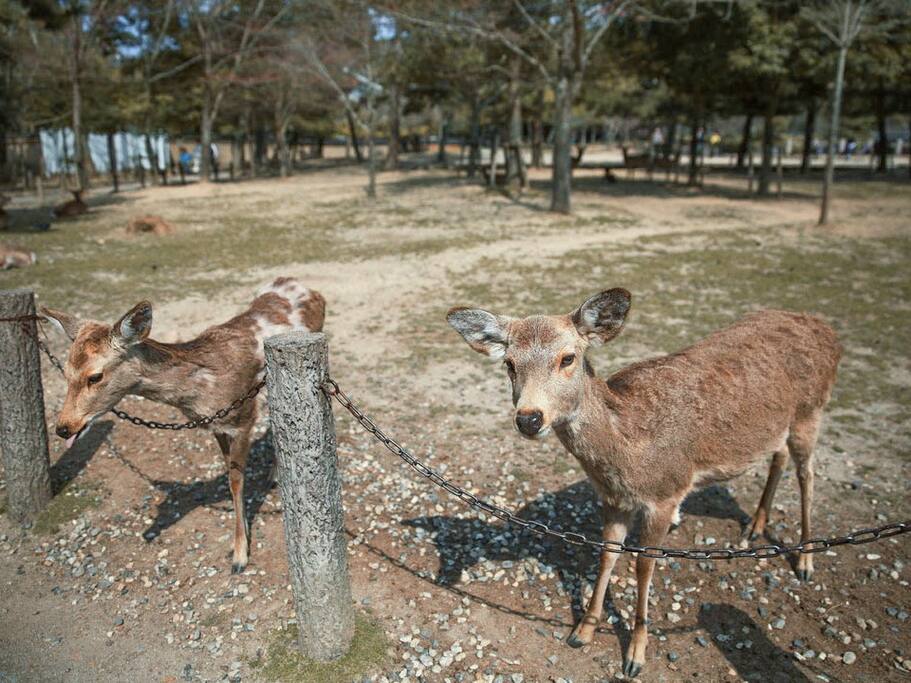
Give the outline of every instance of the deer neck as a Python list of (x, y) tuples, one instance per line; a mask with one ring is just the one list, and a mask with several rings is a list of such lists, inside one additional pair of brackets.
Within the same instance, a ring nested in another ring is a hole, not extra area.
[(193, 412), (204, 396), (211, 392), (214, 381), (213, 372), (192, 355), (174, 345), (148, 340), (137, 346), (132, 360), (137, 374), (137, 381), (130, 393)]
[(569, 419), (555, 427), (555, 433), (565, 448), (577, 458), (585, 467), (587, 463), (610, 461), (620, 466), (625, 462), (633, 432), (633, 425), (628, 424), (628, 414), (621, 396), (612, 390), (604, 380), (592, 375), (586, 377), (579, 405), (577, 409)]

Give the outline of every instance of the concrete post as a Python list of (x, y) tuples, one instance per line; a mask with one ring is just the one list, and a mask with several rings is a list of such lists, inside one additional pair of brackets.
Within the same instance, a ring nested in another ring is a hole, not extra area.
[(337, 659), (348, 651), (354, 632), (354, 612), (352, 603), (333, 413), (329, 401), (320, 388), (328, 373), (328, 350), (325, 335), (291, 332), (272, 337), (265, 342), (266, 375), (273, 440), (278, 466), (278, 481), (282, 498), (284, 525), (292, 587), (300, 635), (299, 642), (302, 653), (309, 658), (322, 661)]

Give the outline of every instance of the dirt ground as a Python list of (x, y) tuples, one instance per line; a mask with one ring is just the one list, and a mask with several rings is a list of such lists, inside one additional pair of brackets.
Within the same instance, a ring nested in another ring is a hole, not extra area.
[[(473, 304), (511, 315), (569, 312), (592, 293), (616, 285), (632, 290), (635, 305), (623, 335), (590, 355), (603, 376), (634, 360), (676, 350), (750, 310), (770, 306), (819, 312), (835, 326), (847, 351), (816, 454), (815, 532), (826, 536), (911, 517), (907, 483), (911, 474), (911, 185), (906, 178), (852, 178), (837, 188), (833, 227), (816, 228), (818, 180), (787, 179), (782, 199), (759, 200), (745, 194), (745, 178), (711, 172), (702, 190), (637, 179), (606, 186), (594, 171), (577, 175), (573, 216), (549, 214), (545, 172), (533, 172), (531, 189), (515, 200), (444, 171), (383, 173), (377, 202), (366, 200), (361, 169), (327, 161), (291, 178), (91, 193), (89, 214), (36, 232), (49, 211), (20, 195), (7, 207), (13, 226), (0, 239), (38, 252), (37, 265), (0, 274), (0, 288), (29, 287), (49, 306), (112, 322), (143, 297), (155, 302), (153, 338), (183, 340), (240, 310), (260, 286), (279, 274), (295, 276), (327, 298), (332, 375), (379, 423), (435, 468), (485, 498), (562, 529), (600, 535), (598, 503), (580, 468), (554, 438), (530, 444), (514, 433), (505, 371), (473, 353), (444, 322), (449, 306)], [(605, 621), (593, 644), (574, 651), (563, 642), (580, 614), (598, 567), (592, 552), (526, 534), (472, 511), (415, 474), (336, 410), (354, 598), (361, 618), (357, 653), (333, 669), (301, 663), (288, 653), (294, 625), (277, 491), (265, 488), (272, 454), (266, 419), (262, 420), (246, 476), (253, 559), (244, 575), (230, 575), (231, 505), (218, 448), (207, 433), (152, 432), (114, 419), (100, 421), (69, 451), (55, 438), (51, 453), (56, 500), (35, 527), (24, 531), (0, 515), (0, 681), (366, 680), (387, 681), (597, 681), (618, 678), (635, 604), (634, 561), (623, 556), (614, 571)], [(659, 563), (653, 584), (651, 639), (642, 681), (911, 681), (911, 535), (875, 544), (843, 547), (818, 555), (813, 583), (797, 583), (788, 559)], [(739, 479), (692, 495), (666, 545), (681, 547), (735, 543), (763, 488), (766, 462)], [(799, 538), (799, 499), (792, 467), (779, 486), (769, 538), (790, 543)], [(177, 227), (173, 236), (127, 236), (126, 223), (139, 214), (159, 214)], [(44, 380), (49, 424), (63, 401), (63, 380), (47, 365)], [(130, 397), (122, 407), (153, 419), (180, 420), (174, 410)], [(55, 353), (66, 353), (61, 338), (49, 337)]]

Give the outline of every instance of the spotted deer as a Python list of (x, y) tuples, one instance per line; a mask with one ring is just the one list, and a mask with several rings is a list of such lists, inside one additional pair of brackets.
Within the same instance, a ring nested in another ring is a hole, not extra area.
[[(152, 307), (148, 300), (138, 303), (113, 325), (81, 320), (61, 312), (42, 308), (42, 314), (59, 325), (72, 342), (64, 370), (68, 386), (65, 401), (58, 418), (56, 432), (70, 448), (95, 419), (109, 411), (126, 395), (136, 395), (175, 407), (191, 420), (213, 414), (243, 395), (264, 376), (264, 339), (288, 330), (321, 331), (324, 322), (325, 302), (320, 293), (303, 287), (296, 279), (281, 277), (259, 293), (247, 310), (224, 323), (209, 328), (190, 342), (164, 343), (151, 339)], [(225, 459), (235, 518), (232, 571), (239, 574), (248, 563), (249, 546), (243, 494), (245, 467), (249, 451), (251, 432), (257, 417), (256, 401), (248, 401), (210, 427)]]
[(82, 199), (83, 190), (70, 190), (71, 194), (73, 195), (73, 199), (57, 206), (53, 210), (54, 215), (59, 218), (74, 217), (88, 212), (88, 207)]
[[(635, 363), (603, 380), (597, 377), (585, 354), (590, 347), (610, 341), (622, 331), (632, 301), (629, 292), (618, 287), (593, 296), (570, 315), (509, 318), (478, 309), (453, 308), (447, 319), (475, 351), (503, 360), (511, 382), (515, 425), (525, 438), (541, 438), (553, 431), (568, 451), (580, 462), (603, 503), (603, 540), (622, 543), (636, 514), (642, 514), (640, 546), (660, 546), (671, 524), (679, 521), (679, 506), (692, 489), (739, 476), (763, 455), (773, 453), (766, 485), (745, 539), (763, 535), (774, 494), (789, 453), (795, 462), (801, 497), (801, 540), (810, 539), (813, 484), (812, 458), (823, 409), (830, 397), (842, 349), (828, 324), (811, 315), (772, 310), (756, 312), (677, 353)], [(635, 562), (638, 591), (635, 624), (622, 669), (627, 676), (636, 676), (643, 666), (647, 640), (648, 597), (655, 559), (639, 556)], [(591, 642), (601, 617), (605, 594), (617, 554), (603, 551), (599, 573), (587, 610), (566, 642), (575, 648)], [(812, 555), (801, 555), (796, 566), (799, 578), (809, 580), (813, 571)]]

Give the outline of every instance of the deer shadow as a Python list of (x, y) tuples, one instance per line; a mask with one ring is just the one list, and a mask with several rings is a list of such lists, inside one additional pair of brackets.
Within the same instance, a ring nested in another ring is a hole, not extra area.
[[(700, 627), (710, 634), (713, 642), (732, 668), (736, 670), (740, 678), (747, 681), (760, 681), (772, 683), (809, 683), (810, 679), (797, 667), (789, 654), (770, 641), (761, 627), (746, 613), (738, 608), (728, 604), (717, 604), (705, 603), (699, 613), (698, 622)], [(751, 640), (751, 647), (738, 649), (735, 644)], [(720, 640), (719, 636), (731, 638)]]
[[(582, 588), (585, 581), (594, 579), (599, 569), (599, 557), (595, 549), (565, 543), (553, 538), (543, 537), (514, 525), (484, 522), (476, 518), (461, 518), (445, 516), (426, 516), (403, 521), (405, 525), (416, 529), (419, 536), (430, 534), (436, 547), (440, 562), (434, 583), (449, 588), (460, 581), (463, 573), (486, 561), (512, 562), (535, 558), (542, 571), (553, 571), (562, 590), (570, 596), (574, 618), (578, 619), (584, 611)], [(600, 504), (593, 489), (587, 480), (582, 480), (553, 493), (546, 493), (518, 510), (515, 514), (521, 519), (538, 521), (558, 530), (580, 533), (591, 539), (600, 539), (602, 530)], [(682, 505), (684, 515), (704, 516), (742, 521), (749, 518), (725, 487), (712, 486), (693, 493)], [(640, 522), (638, 518), (630, 530), (626, 543), (638, 544)], [(613, 609), (609, 593), (605, 607), (610, 614)]]
[[(165, 494), (166, 498), (156, 506), (156, 513), (152, 522), (142, 534), (147, 543), (152, 541), (194, 509), (201, 507), (214, 507), (229, 512), (233, 511), (227, 473), (223, 473), (213, 479), (192, 481), (188, 483), (156, 479), (144, 475), (134, 466), (128, 465), (157, 490)], [(272, 487), (270, 476), (274, 455), (270, 429), (252, 442), (245, 472), (244, 496), (246, 521), (250, 529), (265, 500), (266, 495)], [(217, 448), (213, 439), (212, 447)]]
[(113, 421), (105, 420), (94, 424), (68, 449), (62, 455), (50, 468), (50, 476), (53, 495), (57, 495), (74, 479), (84, 470), (113, 429)]

